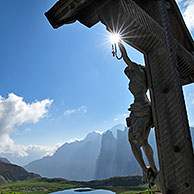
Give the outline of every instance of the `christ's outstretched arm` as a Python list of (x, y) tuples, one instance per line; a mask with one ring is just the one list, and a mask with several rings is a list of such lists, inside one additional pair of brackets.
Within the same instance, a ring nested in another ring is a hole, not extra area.
[(126, 50), (121, 42), (119, 42), (118, 45), (122, 55), (123, 59), (125, 62), (129, 67), (134, 69), (135, 70), (139, 70), (139, 69), (136, 63), (132, 62), (128, 56)]

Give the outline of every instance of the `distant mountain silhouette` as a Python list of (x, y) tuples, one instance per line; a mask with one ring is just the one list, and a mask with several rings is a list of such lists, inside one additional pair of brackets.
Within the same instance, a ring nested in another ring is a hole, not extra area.
[(81, 180), (89, 180), (93, 179), (94, 172), (95, 170), (95, 166), (96, 160), (99, 154), (101, 145), (101, 141), (102, 135), (98, 133), (94, 132), (93, 133), (89, 133), (84, 140), (80, 141), (76, 141), (71, 143), (66, 143), (59, 148), (58, 149), (53, 156), (49, 157), (45, 157), (42, 159), (34, 161), (25, 166), (25, 170), (26, 169), (33, 172), (38, 173), (43, 176), (50, 177), (63, 177), (68, 179)]
[[(40, 174), (41, 176), (52, 177), (61, 177), (73, 180), (84, 180), (101, 179), (110, 177), (115, 176), (125, 176), (135, 174), (141, 174), (141, 170), (134, 157), (132, 153), (130, 145), (128, 141), (128, 129), (122, 125), (118, 125), (107, 131), (102, 134), (96, 132), (90, 133), (83, 140), (70, 143), (66, 143), (59, 148), (58, 149), (53, 156), (45, 157), (39, 160), (34, 161), (25, 166), (25, 169), (32, 172)], [(154, 130), (151, 130), (149, 141), (152, 146), (154, 151), (154, 155), (156, 163), (158, 167), (157, 152), (155, 140)], [(192, 137), (194, 140), (194, 128), (191, 128)]]

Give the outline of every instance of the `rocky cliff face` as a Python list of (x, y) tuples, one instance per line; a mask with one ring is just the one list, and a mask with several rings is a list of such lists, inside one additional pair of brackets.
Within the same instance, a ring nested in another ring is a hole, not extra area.
[(95, 177), (93, 178), (98, 179), (106, 178), (108, 177), (115, 176), (113, 169), (114, 169), (115, 163), (115, 154), (117, 142), (113, 135), (111, 131), (107, 131), (107, 132), (103, 134), (102, 140), (100, 153), (98, 158), (96, 162)]
[(141, 174), (140, 169), (134, 157), (132, 152), (131, 147), (128, 141), (128, 130), (126, 127), (124, 131), (118, 130), (117, 133), (117, 143), (116, 154), (115, 158), (116, 164), (115, 174), (118, 175), (122, 175), (126, 176), (130, 174)]
[(111, 131), (108, 131), (104, 134), (103, 134), (101, 147), (100, 154), (96, 162), (96, 168), (94, 177), (95, 179), (99, 179), (106, 178), (114, 176), (123, 176), (131, 174), (140, 174), (140, 169), (136, 161), (135, 160), (133, 155), (127, 138), (128, 136), (128, 130), (126, 127), (124, 131), (121, 130), (117, 130), (117, 138), (114, 138), (114, 137)]

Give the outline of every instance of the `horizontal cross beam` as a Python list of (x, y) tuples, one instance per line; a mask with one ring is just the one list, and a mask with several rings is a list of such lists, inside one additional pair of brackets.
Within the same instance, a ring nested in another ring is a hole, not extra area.
[[(78, 20), (82, 23), (88, 27), (95, 25), (98, 21), (104, 22), (105, 15), (115, 22), (115, 20), (117, 24), (119, 21), (118, 17), (125, 17), (124, 25), (127, 26), (128, 24), (128, 28), (126, 28), (125, 33), (128, 34), (127, 30), (133, 28), (135, 31), (138, 26), (132, 26), (134, 22), (128, 19), (126, 14), (133, 12), (133, 17), (134, 16), (133, 20), (137, 20), (139, 25), (144, 26), (145, 32), (144, 36), (148, 39), (147, 41), (144, 37), (145, 44), (139, 40), (138, 34), (134, 35), (134, 39), (129, 33), (128, 38), (124, 38), (126, 42), (134, 46), (141, 51), (145, 50), (149, 50), (141, 47), (148, 47), (152, 48), (156, 45), (155, 42), (156, 40), (160, 41), (165, 42), (164, 30), (161, 25), (157, 22), (149, 15), (145, 11), (139, 7), (139, 5), (137, 9), (132, 8), (132, 10), (126, 10), (128, 7), (124, 6), (125, 16), (121, 16), (122, 11), (118, 13), (118, 9), (114, 12), (112, 11), (114, 6), (115, 1), (107, 0), (101, 1), (103, 0), (68, 0), (70, 1), (64, 0), (59, 0), (46, 14), (46, 15), (51, 24), (55, 29), (65, 24), (69, 24)], [(179, 74), (182, 80), (182, 84), (185, 85), (193, 82), (194, 60), (194, 56), (183, 47), (179, 42), (175, 40), (176, 48), (177, 48), (178, 68)], [(148, 41), (150, 37), (149, 38), (150, 34), (157, 37), (156, 39)], [(109, 10), (111, 7), (111, 11), (106, 13), (104, 11), (102, 15), (103, 8), (105, 9), (108, 7)], [(126, 3), (130, 1), (123, 1), (124, 4), (128, 4)], [(141, 14), (137, 12), (140, 10)]]

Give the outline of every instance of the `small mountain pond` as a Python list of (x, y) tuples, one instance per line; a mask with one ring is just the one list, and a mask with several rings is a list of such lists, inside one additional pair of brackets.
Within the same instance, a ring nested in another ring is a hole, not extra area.
[(102, 189), (98, 190), (94, 190), (90, 188), (75, 188), (77, 189), (72, 189), (68, 190), (60, 191), (52, 193), (50, 194), (113, 194), (115, 193), (110, 191), (104, 190), (100, 190)]

